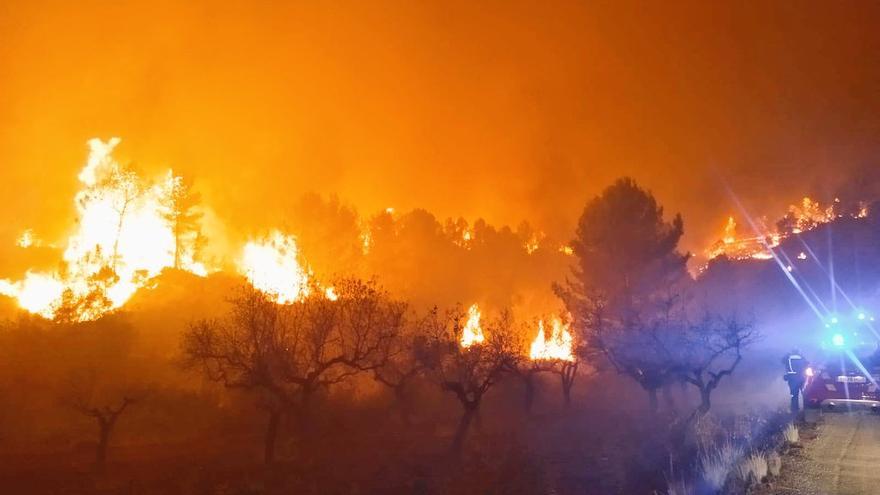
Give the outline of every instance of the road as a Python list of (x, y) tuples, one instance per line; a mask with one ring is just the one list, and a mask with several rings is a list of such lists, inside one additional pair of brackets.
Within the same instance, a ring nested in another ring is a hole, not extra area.
[(855, 413), (824, 413), (818, 427), (818, 437), (803, 442), (804, 447), (784, 457), (781, 476), (774, 482), (770, 492), (776, 495), (866, 495), (880, 493), (880, 416), (865, 412)]

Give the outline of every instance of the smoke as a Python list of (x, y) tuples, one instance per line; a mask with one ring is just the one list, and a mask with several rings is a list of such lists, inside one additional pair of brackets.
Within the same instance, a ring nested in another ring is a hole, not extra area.
[(0, 9), (0, 165), (0, 194), (7, 203), (0, 241), (6, 246), (26, 227), (51, 240), (66, 236), (73, 214), (72, 196), (88, 138), (118, 135), (125, 140), (120, 152), (146, 169), (169, 167), (195, 179), (206, 200), (234, 238), (280, 225), (291, 202), (307, 191), (336, 195), (363, 211), (424, 208), (440, 217), (485, 218), (494, 224), (517, 225), (522, 219), (555, 236), (567, 237), (585, 201), (620, 175), (631, 175), (653, 191), (669, 213), (682, 212), (686, 221), (685, 247), (699, 252), (715, 235), (731, 207), (724, 202), (717, 171), (756, 213), (776, 216), (789, 203), (871, 163), (880, 113), (876, 91), (880, 68), (865, 62), (880, 48), (875, 30), (879, 7), (869, 4), (802, 9), (791, 6), (709, 8), (700, 4), (680, 8), (565, 3), (549, 8), (538, 6), (397, 3), (341, 6), (195, 2), (76, 3), (12, 2)]

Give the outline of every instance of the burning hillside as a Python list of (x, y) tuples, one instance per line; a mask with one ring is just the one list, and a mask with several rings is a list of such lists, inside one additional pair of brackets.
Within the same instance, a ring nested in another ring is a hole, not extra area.
[(819, 226), (843, 217), (862, 218), (868, 216), (868, 205), (861, 200), (854, 208), (843, 208), (839, 199), (835, 199), (832, 204), (825, 206), (808, 197), (804, 197), (801, 202), (790, 206), (786, 215), (774, 224), (770, 225), (765, 219), (759, 219), (753, 224), (752, 235), (738, 235), (738, 224), (733, 216), (728, 217), (721, 238), (712, 244), (704, 253), (708, 261), (722, 256), (735, 260), (758, 259), (772, 259), (771, 249), (776, 248), (785, 238), (812, 230)]
[[(96, 139), (89, 141), (90, 155), (78, 178), (82, 186), (75, 198), (77, 219), (75, 231), (66, 240), (60, 269), (53, 273), (28, 272), (21, 281), (0, 280), (0, 293), (16, 298), (22, 308), (48, 318), (59, 317), (73, 321), (91, 320), (123, 305), (136, 291), (165, 268), (174, 267), (202, 275), (207, 273), (206, 266), (196, 260), (200, 232), (189, 220), (198, 214), (189, 206), (191, 192), (181, 178), (170, 171), (150, 183), (114, 159), (111, 154), (121, 140), (113, 138), (106, 142)], [(34, 234), (27, 230), (19, 241), (19, 246), (26, 248), (34, 244)]]
[[(318, 197), (304, 197), (299, 212), (291, 216), (294, 225), (284, 230), (272, 229), (268, 234), (224, 243), (232, 248), (208, 262), (202, 251), (207, 242), (202, 230), (202, 218), (207, 210), (189, 182), (169, 170), (154, 178), (146, 178), (112, 156), (121, 140), (116, 139), (89, 141), (89, 155), (78, 176), (80, 187), (74, 198), (76, 221), (67, 238), (47, 242), (33, 229), (25, 229), (15, 241), (22, 254), (43, 250), (49, 259), (62, 258), (57, 268), (31, 268), (0, 281), (0, 294), (13, 298), (19, 307), (46, 318), (68, 321), (91, 321), (122, 307), (140, 287), (154, 286), (161, 271), (172, 268), (202, 276), (230, 265), (252, 285), (282, 304), (298, 301), (317, 289), (330, 299), (337, 297), (333, 287), (319, 283), (347, 273), (381, 278), (392, 288), (428, 302), (480, 298), (497, 307), (518, 293), (540, 286), (543, 300), (551, 300), (550, 280), (567, 270), (567, 250), (556, 248), (561, 242), (523, 224), (515, 231), (505, 227), (498, 229), (481, 220), (470, 223), (461, 218), (441, 222), (424, 210), (400, 213), (389, 207), (367, 221), (334, 199), (326, 202)], [(482, 282), (506, 277), (509, 281), (501, 286)], [(528, 302), (536, 310), (546, 310), (546, 303)], [(511, 266), (519, 267), (520, 274), (512, 275)], [(479, 312), (476, 308), (475, 324), (478, 329)], [(412, 275), (419, 270), (423, 275), (414, 279)]]

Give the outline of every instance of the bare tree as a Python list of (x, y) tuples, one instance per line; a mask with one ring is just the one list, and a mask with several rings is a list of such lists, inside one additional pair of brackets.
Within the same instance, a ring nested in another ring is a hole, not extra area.
[(117, 214), (117, 221), (116, 230), (111, 258), (111, 267), (115, 273), (117, 269), (119, 243), (127, 213), (134, 202), (142, 193), (143, 187), (141, 186), (140, 179), (136, 172), (126, 167), (116, 164), (111, 175), (101, 185), (109, 188), (118, 193), (113, 199), (112, 206)]
[(459, 308), (441, 318), (435, 309), (428, 321), (428, 334), (430, 351), (425, 354), (426, 364), (433, 377), (443, 390), (454, 395), (462, 407), (462, 414), (452, 444), (452, 453), (457, 456), (461, 453), (472, 422), (478, 415), (483, 398), (489, 389), (496, 384), (505, 368), (518, 353), (512, 330), (512, 319), (508, 311), (486, 326), (485, 341), (462, 347), (461, 342), (465, 313)]
[(426, 320), (405, 323), (399, 336), (390, 340), (373, 371), (374, 379), (392, 390), (395, 401), (395, 405), (403, 422), (409, 424), (411, 420), (411, 400), (410, 393), (413, 383), (425, 372), (425, 361), (422, 357), (426, 351), (427, 341), (425, 333)]
[(505, 370), (517, 377), (522, 381), (524, 388), (524, 399), (523, 403), (524, 411), (527, 415), (531, 414), (536, 396), (537, 388), (537, 376), (541, 373), (551, 372), (552, 364), (545, 361), (538, 361), (529, 359), (523, 355), (512, 360), (505, 368)]
[(241, 294), (232, 301), (232, 313), (224, 320), (205, 320), (192, 324), (184, 337), (183, 345), (188, 364), (201, 367), (207, 377), (227, 387), (259, 392), (263, 399), (260, 403), (268, 413), (269, 417), (264, 447), (264, 458), (267, 463), (273, 462), (275, 444), (282, 415), (289, 411), (295, 412), (301, 431), (305, 431), (313, 397), (319, 390), (339, 383), (362, 371), (371, 371), (381, 364), (383, 351), (399, 332), (402, 324), (405, 305), (392, 299), (374, 283), (348, 279), (335, 284), (336, 300), (326, 299), (320, 291), (314, 289), (305, 299), (286, 305), (277, 304), (268, 296), (253, 289), (243, 288)]
[(559, 376), (563, 398), (563, 404), (568, 409), (571, 405), (571, 391), (578, 373), (579, 361), (577, 360), (572, 361), (559, 359), (551, 361), (549, 371)]
[(137, 402), (142, 395), (144, 391), (136, 391), (132, 386), (122, 387), (117, 387), (118, 390), (110, 390), (106, 387), (100, 387), (97, 378), (97, 374), (93, 369), (87, 372), (73, 374), (65, 387), (65, 394), (62, 398), (63, 402), (77, 412), (95, 420), (98, 430), (98, 437), (95, 461), (98, 470), (104, 470), (107, 458), (107, 452), (111, 437), (119, 419), (129, 406)]
[(732, 374), (741, 362), (743, 351), (760, 338), (752, 322), (739, 321), (735, 316), (723, 317), (707, 313), (694, 324), (687, 325), (686, 331), (681, 335), (675, 348), (678, 354), (679, 365), (676, 370), (683, 380), (697, 388), (700, 394), (701, 403), (690, 417), (706, 415), (711, 407), (711, 394), (724, 378)]
[(199, 194), (193, 191), (191, 181), (178, 176), (171, 176), (168, 192), (164, 199), (164, 206), (163, 216), (171, 227), (174, 237), (174, 268), (181, 268), (182, 257), (188, 250), (194, 259), (200, 243), (204, 242), (200, 228), (200, 221), (203, 215), (200, 209), (201, 199)]
[(679, 375), (680, 362), (676, 351), (683, 325), (683, 308), (677, 295), (668, 295), (649, 311), (643, 307), (642, 314), (630, 313), (624, 318), (614, 320), (608, 316), (604, 297), (597, 291), (586, 298), (582, 316), (585, 320), (582, 326), (584, 345), (582, 353), (603, 355), (617, 373), (631, 378), (647, 393), (650, 412), (655, 413), (658, 409), (657, 391), (664, 386), (676, 380)]

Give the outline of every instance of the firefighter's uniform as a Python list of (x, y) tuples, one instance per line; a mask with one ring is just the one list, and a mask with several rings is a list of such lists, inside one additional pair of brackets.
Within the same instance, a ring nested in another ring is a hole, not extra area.
[(806, 382), (806, 371), (808, 366), (806, 361), (802, 355), (797, 351), (793, 351), (783, 358), (783, 363), (785, 367), (785, 374), (784, 378), (789, 386), (791, 397), (791, 413), (796, 414), (800, 409), (800, 394), (804, 387)]

